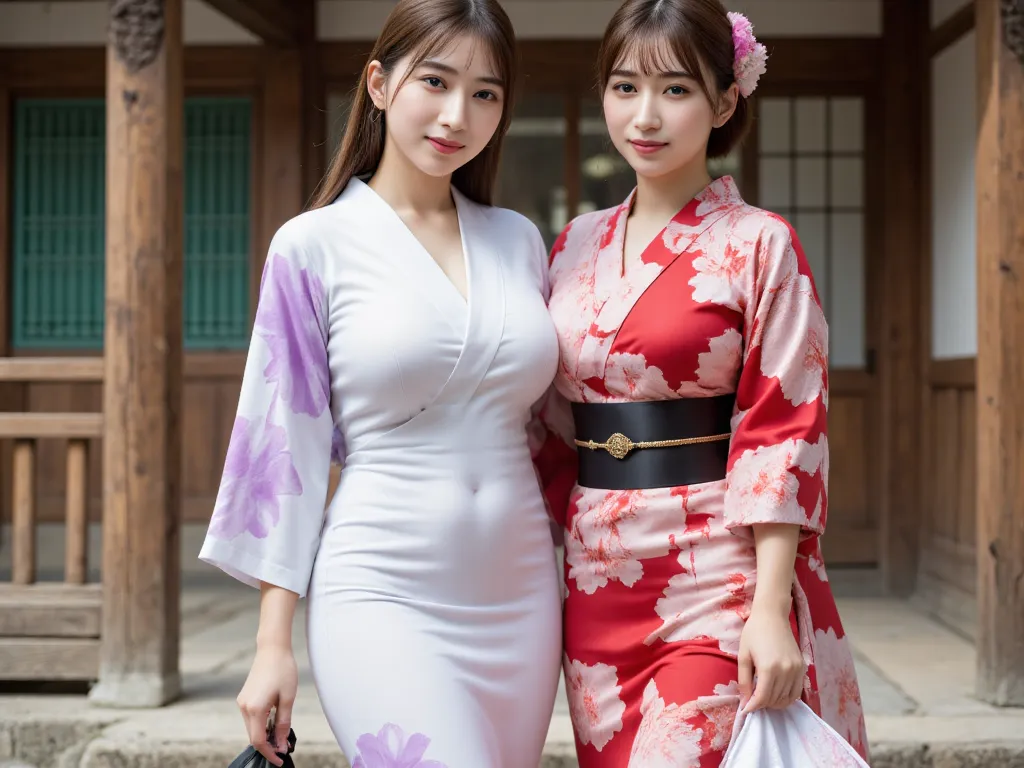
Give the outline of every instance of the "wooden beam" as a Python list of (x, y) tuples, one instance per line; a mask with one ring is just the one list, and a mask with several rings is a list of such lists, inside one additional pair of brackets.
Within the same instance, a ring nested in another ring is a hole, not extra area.
[(920, 354), (920, 261), (924, 256), (920, 239), (922, 159), (919, 147), (924, 130), (923, 99), (907, 97), (918, 92), (927, 22), (927, 3), (909, 3), (904, 0), (883, 0), (883, 24), (883, 155), (888, 174), (884, 189), (883, 292), (879, 364), (880, 388), (882, 537), (881, 564), (885, 588), (893, 595), (907, 596), (914, 590), (919, 552), (920, 486), (918, 481), (921, 461), (919, 400), (924, 385)]
[(930, 58), (935, 56), (967, 34), (974, 28), (975, 20), (975, 6), (973, 2), (969, 2), (936, 27), (930, 30), (928, 42), (928, 51)]
[(302, 29), (301, 16), (303, 12), (302, 6), (313, 5), (307, 0), (292, 0), (288, 2), (281, 0), (206, 0), (207, 5), (241, 26), (267, 43), (288, 47), (297, 46), (302, 42)]
[(103, 382), (103, 357), (54, 357), (50, 358), (27, 357), (0, 359), (0, 382)]
[(0, 438), (22, 439), (55, 438), (75, 438), (80, 439), (101, 437), (103, 433), (103, 414), (81, 413), (0, 413)]
[(145, 0), (122, 2), (127, 18), (112, 18), (107, 64), (106, 284), (103, 466), (103, 610), (99, 681), (89, 694), (94, 703), (123, 707), (163, 705), (179, 696), (180, 584), (181, 391), (182, 387), (183, 79), (182, 0), (162, 0), (162, 18), (153, 19), (152, 4)]
[(977, 2), (977, 87), (979, 123), (976, 157), (978, 308), (977, 409), (977, 568), (978, 572), (977, 695), (983, 700), (1001, 706), (1024, 706), (1024, 464), (1024, 365), (1020, 362), (1024, 338), (1024, 204), (1024, 34), (1024, 19), (1011, 3)]

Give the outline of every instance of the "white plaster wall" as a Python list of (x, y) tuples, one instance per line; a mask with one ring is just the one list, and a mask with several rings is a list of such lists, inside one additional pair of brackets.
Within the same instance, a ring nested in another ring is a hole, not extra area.
[(930, 9), (930, 18), (932, 28), (938, 26), (961, 8), (975, 1), (973, 0), (931, 0)]
[[(729, 8), (748, 14), (758, 35), (768, 37), (826, 36), (876, 36), (881, 34), (881, 0), (730, 0)], [(0, 46), (104, 45), (108, 3), (104, 0), (91, 0), (87, 2), (9, 1), (0, 0)], [(503, 0), (519, 36), (524, 39), (599, 38), (620, 0)], [(362, 40), (375, 38), (395, 0), (320, 0), (318, 8), (319, 36), (326, 40)], [(252, 35), (212, 9), (203, 0), (185, 0), (185, 41), (190, 44), (252, 44), (258, 42)]]
[(935, 360), (975, 356), (977, 349), (976, 227), (974, 162), (977, 119), (975, 99), (975, 34), (971, 32), (932, 60), (932, 140), (931, 157), (932, 187), (932, 355)]
[[(110, 4), (105, 0), (91, 0), (87, 2), (4, 2), (0, 0), (0, 47), (105, 45), (106, 39), (106, 26)], [(254, 44), (259, 42), (254, 36), (211, 8), (201, 0), (185, 0), (184, 17), (184, 36), (186, 44)]]

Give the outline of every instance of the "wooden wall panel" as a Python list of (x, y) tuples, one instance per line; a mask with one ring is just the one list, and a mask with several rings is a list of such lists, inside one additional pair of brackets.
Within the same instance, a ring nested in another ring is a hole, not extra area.
[(875, 401), (876, 378), (866, 370), (831, 370), (828, 420), (830, 461), (829, 468), (829, 506), (826, 532), (821, 541), (828, 566), (847, 565), (868, 566), (877, 565), (880, 554), (880, 517), (878, 497), (878, 475), (875, 460), (877, 405)]
[(976, 618), (976, 552), (975, 543), (976, 505), (976, 396), (973, 359), (932, 361), (929, 372), (928, 419), (930, 439), (924, 446), (924, 491), (920, 558), (916, 601), (930, 614), (969, 638), (974, 638)]

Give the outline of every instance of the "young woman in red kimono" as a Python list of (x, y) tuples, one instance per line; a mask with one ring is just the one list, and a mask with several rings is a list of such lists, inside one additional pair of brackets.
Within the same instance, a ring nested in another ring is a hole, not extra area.
[[(551, 440), (535, 435), (539, 470), (552, 504), (576, 460), (580, 479), (571, 491), (565, 522), (565, 677), (581, 768), (710, 768), (721, 763), (738, 709), (783, 708), (800, 698), (866, 757), (867, 741), (853, 660), (827, 579), (819, 543), (827, 514), (827, 329), (810, 270), (796, 233), (783, 218), (744, 203), (732, 178), (710, 179), (706, 161), (729, 153), (749, 125), (747, 100), (764, 70), (765, 53), (744, 16), (727, 14), (717, 0), (627, 0), (609, 24), (600, 57), (600, 82), (610, 138), (637, 173), (637, 188), (619, 207), (579, 216), (563, 231), (552, 252), (550, 309), (560, 337), (561, 361), (555, 387), (571, 405), (573, 422), (550, 401), (541, 414)], [(575, 455), (553, 436), (575, 423)]]

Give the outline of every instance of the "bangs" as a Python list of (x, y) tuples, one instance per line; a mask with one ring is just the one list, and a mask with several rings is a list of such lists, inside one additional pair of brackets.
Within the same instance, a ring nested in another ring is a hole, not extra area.
[(613, 71), (627, 69), (648, 77), (671, 72), (684, 72), (698, 83), (709, 100), (713, 101), (714, 86), (713, 77), (699, 57), (695, 37), (698, 33), (681, 19), (671, 18), (661, 14), (644, 14), (636, 13), (611, 26), (605, 39), (599, 62), (599, 75), (601, 90), (606, 87)]
[(481, 50), (494, 75), (502, 81), (506, 95), (511, 89), (512, 68), (515, 62), (509, 61), (502, 55), (503, 41), (501, 30), (496, 27), (484, 24), (474, 24), (472, 20), (466, 20), (459, 24), (451, 25), (439, 25), (428, 33), (417, 48), (403, 83), (415, 69), (428, 59), (436, 57), (442, 57), (454, 48), (458, 39), (464, 36), (471, 39), (471, 62)]

